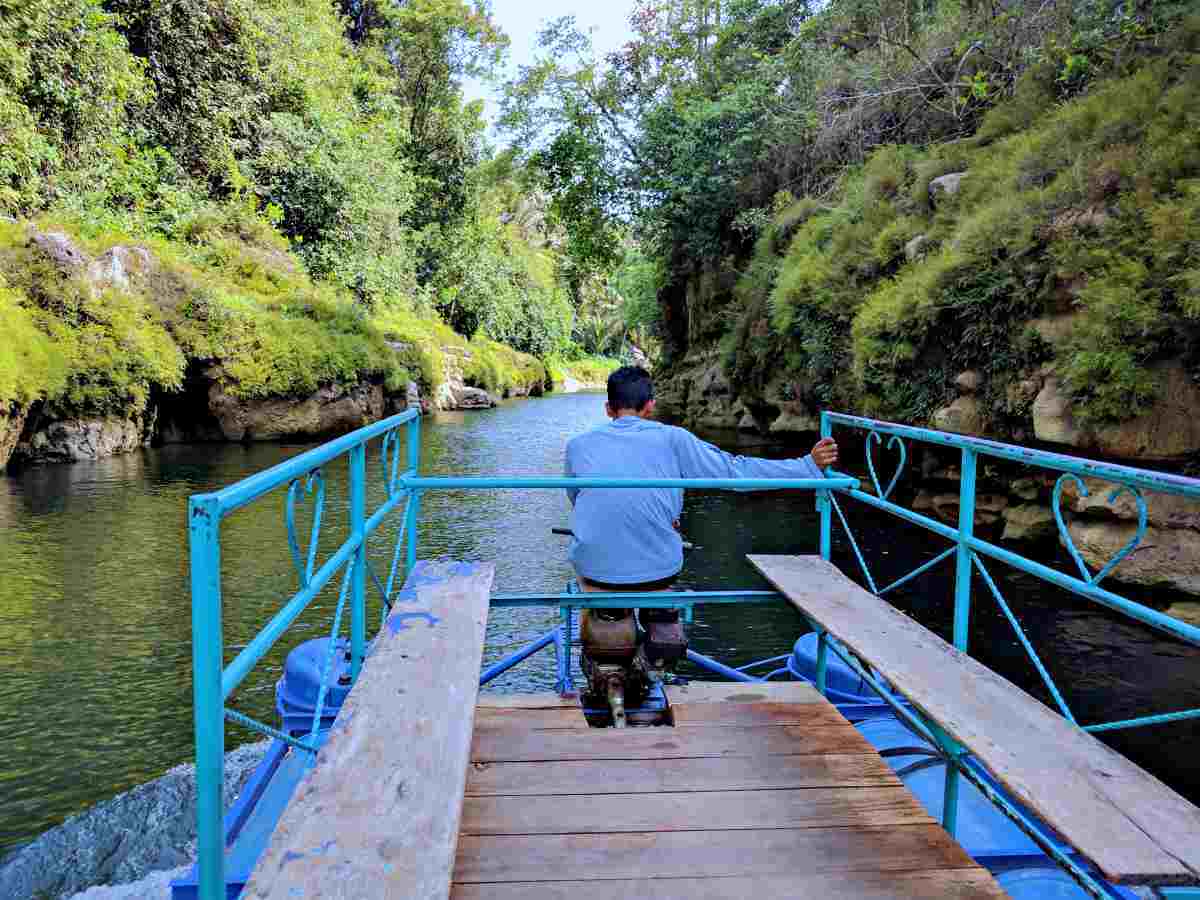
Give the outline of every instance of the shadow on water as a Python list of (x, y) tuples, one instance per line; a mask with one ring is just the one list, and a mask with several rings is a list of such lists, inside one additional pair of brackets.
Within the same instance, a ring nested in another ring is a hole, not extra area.
[[(0, 479), (0, 571), (6, 573), (0, 608), (0, 853), (107, 796), (146, 780), (192, 757), (189, 608), (185, 508), (188, 494), (216, 489), (308, 449), (299, 445), (207, 445), (164, 448), (96, 463), (31, 469)], [(1149, 632), (1021, 574), (992, 571), (1082, 721), (1117, 718), (1200, 705), (1200, 652)], [(564, 540), (549, 531), (568, 522), (568, 503), (558, 491), (446, 491), (427, 495), (421, 519), (421, 555), (496, 561), (498, 590), (560, 590), (570, 576)], [(604, 419), (597, 395), (566, 395), (510, 403), (490, 411), (442, 415), (423, 427), (422, 470), (431, 474), (557, 474), (565, 440)], [(765, 586), (744, 559), (746, 553), (815, 552), (819, 525), (811, 494), (690, 492), (685, 505), (684, 530), (698, 547), (687, 559), (680, 586), (711, 589)], [(279, 491), (228, 519), (223, 538), (224, 639), (227, 660), (250, 639), (297, 586), (283, 523), (283, 492)], [(701, 607), (690, 633), (694, 648), (736, 665), (787, 652), (804, 627), (790, 607)], [(943, 540), (862, 507), (846, 510), (879, 584), (887, 582), (943, 550)], [(1112, 737), (1112, 744), (1195, 800), (1200, 799), (1200, 777), (1192, 761), (1200, 744), (1200, 724), (1182, 723)], [(336, 583), (310, 607), (241, 688), (233, 702), (240, 710), (273, 722), (273, 688), (287, 651), (302, 641), (328, 632), (337, 598)], [(983, 584), (977, 582), (971, 636), (974, 654), (1042, 699), (1047, 695)], [(927, 626), (949, 636), (953, 563), (946, 562), (896, 593), (895, 602)], [(498, 659), (557, 623), (555, 609), (504, 609), (490, 615), (485, 663)], [(327, 468), (327, 501), (321, 558), (344, 537), (347, 501), (345, 461)], [(492, 684), (495, 691), (546, 690), (554, 686), (553, 655), (545, 651)], [(386, 578), (398, 517), (370, 546), (374, 568)], [(857, 579), (857, 564), (842, 533), (835, 529), (834, 560)], [(761, 455), (794, 455), (808, 448), (760, 444), (738, 450)], [(230, 747), (254, 735), (227, 725)], [(382, 476), (372, 486), (369, 509), (383, 499)], [(369, 621), (379, 621), (379, 597), (370, 595)], [(369, 458), (370, 471), (380, 472), (377, 448)], [(300, 509), (300, 531), (305, 535), (309, 510)]]

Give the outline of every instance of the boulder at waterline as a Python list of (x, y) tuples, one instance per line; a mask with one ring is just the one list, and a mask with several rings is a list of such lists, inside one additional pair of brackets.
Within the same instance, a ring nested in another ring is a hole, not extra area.
[[(118, 795), (66, 820), (63, 824), (49, 830), (0, 864), (0, 897), (68, 897), (93, 885), (133, 883), (153, 872), (189, 864), (194, 854), (196, 786), (194, 765), (186, 764), (173, 768), (163, 776)], [(226, 754), (223, 805), (228, 809), (270, 746), (269, 740), (243, 746)]]
[(1004, 529), (1001, 540), (1019, 542), (1036, 542), (1054, 538), (1058, 530), (1053, 514), (1046, 504), (1022, 503), (1008, 507), (1003, 511)]
[(32, 463), (49, 463), (91, 461), (131, 452), (149, 443), (148, 427), (140, 416), (127, 418), (109, 417), (81, 419), (77, 418), (53, 419), (40, 423), (32, 433), (16, 447), (13, 453), (13, 462)]

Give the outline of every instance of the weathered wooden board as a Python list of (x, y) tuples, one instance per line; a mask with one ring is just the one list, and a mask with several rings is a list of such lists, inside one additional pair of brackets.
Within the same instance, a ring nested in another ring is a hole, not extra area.
[(644, 794), (512, 797), (466, 797), (460, 826), (462, 834), (491, 835), (715, 830), (761, 828), (797, 828), (937, 824), (916, 804), (905, 787), (890, 787), (661, 793), (649, 798)]
[(811, 703), (824, 704), (828, 702), (812, 685), (800, 681), (749, 683), (691, 681), (686, 684), (666, 686), (665, 691), (670, 704), (716, 703), (740, 705), (769, 702), (780, 703), (807, 704)]
[(681, 759), (648, 759), (538, 762), (473, 763), (468, 774), (467, 794), (471, 796), (504, 795), (516, 796), (678, 792), (687, 791), (742, 791), (823, 787), (872, 787), (898, 784), (893, 773), (876, 753), (851, 754)]
[(493, 566), (444, 563), (418, 567), (408, 584), (418, 592), (416, 601), (398, 605), (377, 639), (360, 677), (347, 698), (314, 767), (297, 788), (243, 894), (245, 898), (368, 900), (376, 898), (443, 898), (448, 894), (458, 835)]
[[(838, 753), (847, 750), (846, 730), (835, 725), (816, 722), (803, 726), (763, 726), (692, 728), (593, 729), (585, 734), (564, 730), (521, 732), (515, 729), (477, 729), (473, 740), (472, 759), (478, 762), (556, 760), (646, 759), (752, 756)], [(867, 746), (855, 744), (853, 752), (865, 751)]]
[(1012, 795), (1042, 817), (1110, 880), (1119, 883), (1180, 883), (1200, 879), (1200, 811), (1170, 788), (995, 673), (959, 651), (893, 607), (854, 584), (832, 564), (817, 557), (751, 556), (749, 561), (798, 607), (876, 669), (904, 695), (968, 748)]
[(484, 729), (516, 729), (534, 732), (545, 730), (576, 730), (590, 728), (581, 708), (533, 709), (519, 709), (507, 710), (477, 706), (475, 722), (476, 731)]
[(728, 726), (738, 728), (753, 726), (821, 725), (829, 716), (822, 706), (814, 703), (765, 702), (757, 703), (702, 702), (698, 703), (682, 703), (671, 705), (671, 712), (674, 725), (681, 728), (692, 726), (704, 726), (711, 727)]
[(840, 900), (1000, 900), (1007, 897), (986, 871), (971, 869), (950, 869), (913, 872), (869, 872), (799, 873), (783, 876), (627, 880), (609, 879), (582, 881), (515, 882), (478, 884), (454, 884), (451, 895), (452, 900), (748, 900), (796, 900), (800, 898), (836, 898)]
[(616, 877), (640, 878), (714, 878), (752, 875), (758, 877), (834, 871), (872, 871), (967, 868), (975, 864), (939, 826), (930, 824), (879, 828), (779, 829), (503, 836), (464, 836), (460, 837), (454, 882), (554, 881), (568, 875), (576, 881)]
[(515, 709), (536, 709), (581, 708), (578, 696), (563, 696), (556, 692), (538, 692), (540, 693), (514, 694), (479, 693), (476, 708)]

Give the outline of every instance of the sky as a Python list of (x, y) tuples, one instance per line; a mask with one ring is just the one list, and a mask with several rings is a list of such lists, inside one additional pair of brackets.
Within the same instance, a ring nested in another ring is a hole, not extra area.
[[(573, 14), (582, 30), (592, 30), (592, 40), (598, 56), (602, 56), (626, 42), (631, 34), (627, 18), (634, 7), (634, 0), (553, 0), (544, 3), (533, 0), (492, 0), (493, 18), (511, 40), (507, 68), (501, 74), (499, 82), (515, 77), (519, 66), (530, 64), (535, 58), (537, 34), (546, 20)], [(485, 118), (493, 123), (498, 110), (494, 88), (472, 79), (463, 84), (465, 100), (483, 99), (485, 103)]]

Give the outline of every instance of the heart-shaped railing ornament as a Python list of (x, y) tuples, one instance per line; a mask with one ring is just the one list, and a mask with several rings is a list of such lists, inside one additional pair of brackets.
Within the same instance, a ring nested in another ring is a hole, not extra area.
[[(325, 482), (320, 468), (309, 473), (304, 479), (296, 478), (289, 483), (285, 509), (289, 546), (293, 560), (299, 576), (301, 589), (306, 588), (312, 577), (318, 545), (325, 497)], [(295, 517), (296, 506), (302, 481), (304, 493), (311, 496), (316, 489), (309, 543), (303, 556), (298, 542)]]
[(883, 440), (878, 432), (872, 431), (867, 435), (866, 446), (866, 459), (870, 476), (875, 488), (877, 496), (882, 500), (886, 500), (895, 487), (906, 464), (907, 458), (905, 443), (896, 435), (892, 435), (885, 446), (890, 449), (895, 445), (899, 450), (900, 458), (895, 471), (886, 489), (882, 490), (873, 461), (872, 444), (882, 444)]
[(1086, 564), (1079, 553), (1063, 518), (1061, 510), (1061, 497), (1063, 486), (1068, 479), (1075, 482), (1081, 497), (1089, 497), (1089, 492), (1084, 482), (1073, 473), (1064, 473), (1056, 482), (1052, 499), (1052, 509), (1062, 541), (1081, 573), (1083, 580), (1092, 585), (1096, 585), (1114, 569), (1120, 562), (1130, 555), (1139, 544), (1147, 529), (1148, 509), (1145, 499), (1136, 487), (1120, 484), (1109, 494), (1107, 502), (1112, 505), (1122, 493), (1128, 493), (1136, 502), (1138, 513), (1138, 527), (1134, 536), (1095, 574), (1091, 574)]
[(396, 427), (384, 434), (381, 446), (381, 459), (384, 475), (388, 498), (395, 496), (401, 475), (400, 462), (401, 441), (400, 436), (400, 428)]

